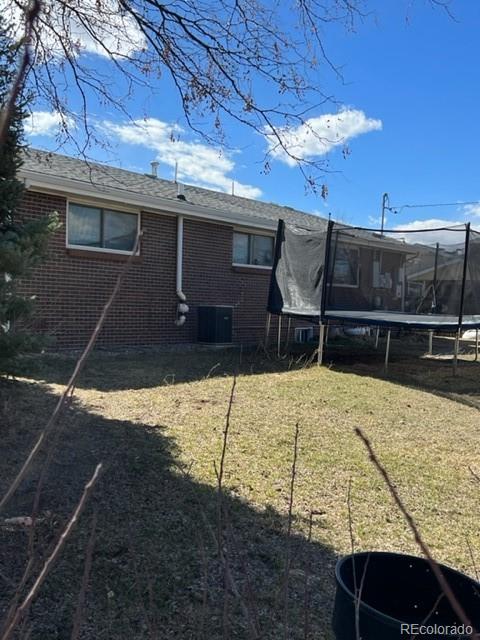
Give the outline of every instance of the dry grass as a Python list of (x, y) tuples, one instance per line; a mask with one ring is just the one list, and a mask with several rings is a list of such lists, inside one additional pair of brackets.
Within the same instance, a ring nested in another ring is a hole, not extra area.
[[(381, 357), (360, 350), (355, 364), (338, 347), (331, 367), (298, 368), (290, 358), (279, 362), (244, 353), (240, 364), (238, 352), (166, 354), (95, 355), (80, 378), (76, 402), (64, 424), (63, 435), (42, 500), (44, 519), (38, 531), (39, 549), (48, 544), (100, 457), (110, 463), (94, 501), (32, 612), (33, 638), (69, 638), (82, 575), (92, 509), (99, 511), (90, 590), (86, 597), (82, 638), (222, 638), (221, 585), (213, 545), (198, 508), (214, 526), (217, 481), (213, 463), (221, 454), (224, 419), (234, 372), (238, 374), (223, 479), (237, 550), (232, 562), (241, 583), (247, 566), (255, 587), (259, 618), (265, 629), (263, 637), (278, 637), (283, 615), (272, 615), (275, 589), (280, 585), (285, 551), (293, 438), (296, 422), (300, 423), (293, 523), (290, 620), (299, 620), (290, 637), (303, 639), (304, 563), (309, 562), (313, 637), (328, 638), (333, 589), (332, 571), (337, 555), (351, 551), (347, 506), (347, 490), (350, 477), (354, 538), (357, 549), (385, 549), (418, 553), (408, 530), (352, 430), (359, 425), (367, 433), (437, 559), (473, 574), (469, 544), (480, 565), (480, 532), (477, 520), (479, 492), (468, 467), (479, 470), (479, 363), (465, 362), (454, 379), (448, 362), (399, 356), (404, 343), (395, 343), (389, 378), (382, 377)], [(6, 451), (2, 461), (2, 484), (12, 475), (51, 407), (73, 365), (73, 358), (48, 357), (38, 362), (37, 378), (5, 384), (0, 390), (4, 421), (2, 437)], [(21, 567), (25, 533), (1, 528), (1, 574), (15, 580)], [(34, 488), (34, 478), (25, 483), (7, 515), (27, 515)], [(247, 638), (246, 624), (233, 602), (229, 632), (231, 638)], [(316, 510), (311, 543), (307, 543), (310, 511)], [(200, 635), (201, 619), (205, 618), (205, 636)]]

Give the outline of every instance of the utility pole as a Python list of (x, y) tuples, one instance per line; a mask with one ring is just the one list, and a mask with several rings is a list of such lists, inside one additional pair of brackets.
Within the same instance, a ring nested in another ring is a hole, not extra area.
[(384, 231), (385, 215), (385, 211), (390, 208), (389, 207), (389, 198), (388, 193), (384, 193), (382, 197), (382, 204), (381, 225), (381, 235), (383, 236)]

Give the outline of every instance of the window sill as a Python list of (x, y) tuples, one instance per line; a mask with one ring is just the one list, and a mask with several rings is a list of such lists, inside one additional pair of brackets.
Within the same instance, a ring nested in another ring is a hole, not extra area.
[(265, 274), (270, 274), (272, 267), (268, 266), (255, 265), (237, 264), (232, 264), (232, 270), (236, 272), (250, 273)]
[(335, 288), (346, 288), (357, 289), (359, 288), (359, 284), (335, 284), (335, 282), (332, 286)]
[[(125, 262), (131, 258), (131, 254), (125, 253), (117, 253), (99, 250), (93, 250), (77, 248), (71, 248), (67, 247), (66, 250), (67, 255), (74, 257), (90, 258), (94, 260)], [(141, 255), (134, 255), (132, 261), (133, 262), (141, 262), (142, 259)]]

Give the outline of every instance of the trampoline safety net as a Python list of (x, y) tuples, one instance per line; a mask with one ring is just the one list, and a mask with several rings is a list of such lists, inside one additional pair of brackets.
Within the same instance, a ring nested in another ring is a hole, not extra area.
[(268, 302), (269, 313), (307, 317), (317, 321), (337, 320), (359, 324), (408, 325), (412, 327), (455, 330), (465, 327), (480, 327), (480, 233), (470, 228), (469, 224), (437, 229), (379, 231), (351, 227), (331, 222), (322, 230), (309, 230), (291, 226), (279, 220)]

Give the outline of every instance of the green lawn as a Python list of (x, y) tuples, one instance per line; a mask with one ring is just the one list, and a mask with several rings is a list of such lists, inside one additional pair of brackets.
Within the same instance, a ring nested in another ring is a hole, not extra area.
[[(34, 605), (26, 625), (33, 639), (70, 638), (72, 616), (77, 602), (93, 511), (99, 512), (92, 567), (82, 627), (82, 638), (214, 638), (249, 638), (248, 621), (257, 623), (262, 639), (283, 637), (284, 603), (279, 590), (289, 543), (292, 557), (288, 614), (288, 638), (304, 638), (305, 588), (308, 584), (310, 638), (328, 638), (334, 587), (332, 573), (337, 556), (351, 551), (346, 493), (350, 478), (355, 548), (384, 549), (417, 553), (412, 537), (353, 431), (359, 425), (368, 435), (437, 558), (473, 575), (475, 560), (480, 566), (479, 487), (468, 468), (480, 472), (479, 365), (468, 356), (454, 379), (447, 360), (418, 358), (418, 353), (401, 356), (404, 344), (394, 341), (392, 362), (388, 377), (383, 376), (381, 356), (361, 349), (354, 363), (346, 348), (331, 352), (324, 367), (303, 366), (297, 355), (279, 361), (258, 354), (234, 352), (95, 354), (82, 375), (73, 404), (61, 421), (61, 431), (41, 501), (42, 518), (36, 535), (38, 567), (99, 460), (107, 469), (63, 554)], [(0, 418), (2, 443), (1, 482), (6, 486), (48, 415), (75, 361), (71, 358), (49, 356), (29, 363), (29, 377), (0, 384)], [(212, 535), (216, 532), (218, 502), (214, 461), (218, 464), (233, 373), (238, 373), (225, 464), (226, 548), (229, 566), (241, 597), (225, 589)], [(4, 607), (25, 563), (27, 536), (23, 530), (1, 527), (0, 532), (0, 580), (4, 581), (0, 603)], [(28, 515), (41, 461), (4, 512), (6, 516)], [(286, 536), (295, 423), (299, 422), (299, 440), (292, 538)], [(317, 512), (309, 543), (308, 523), (311, 510)]]

